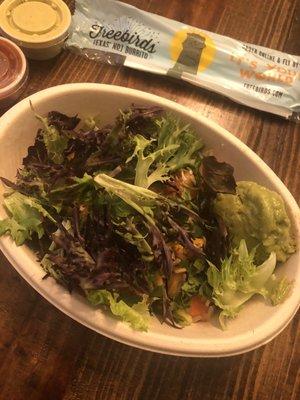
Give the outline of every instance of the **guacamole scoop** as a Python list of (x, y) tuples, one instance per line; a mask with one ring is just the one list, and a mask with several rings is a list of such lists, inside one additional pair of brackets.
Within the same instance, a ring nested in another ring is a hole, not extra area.
[(291, 254), (295, 252), (296, 245), (291, 233), (291, 222), (286, 212), (283, 200), (279, 194), (264, 187), (256, 183), (247, 181), (241, 181), (237, 183), (236, 195), (228, 194), (218, 194), (217, 198), (214, 203), (214, 210), (224, 221), (229, 233), (233, 247), (237, 247), (242, 239), (245, 239), (248, 248), (251, 249), (258, 245), (257, 250), (258, 258), (262, 260), (267, 258), (271, 252), (276, 252), (277, 261), (286, 261)]

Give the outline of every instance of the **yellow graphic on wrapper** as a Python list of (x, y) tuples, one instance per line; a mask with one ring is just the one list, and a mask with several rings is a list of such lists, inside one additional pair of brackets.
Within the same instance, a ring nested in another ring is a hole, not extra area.
[(197, 29), (188, 28), (178, 31), (174, 36), (170, 45), (170, 54), (171, 58), (175, 63), (174, 67), (169, 71), (171, 75), (186, 72), (196, 74), (205, 70), (210, 65), (214, 58), (216, 48), (213, 40), (205, 33)]

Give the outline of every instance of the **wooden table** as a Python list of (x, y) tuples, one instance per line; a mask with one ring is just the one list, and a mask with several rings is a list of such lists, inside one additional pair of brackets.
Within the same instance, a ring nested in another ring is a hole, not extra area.
[[(217, 359), (192, 359), (161, 355), (131, 348), (108, 339), (76, 323), (56, 309), (29, 287), (0, 254), (0, 400), (68, 400), (91, 399), (108, 400), (135, 399), (148, 400), (222, 399), (247, 400), (295, 400), (300, 398), (300, 376), (299, 316), (295, 318), (284, 331), (268, 345), (244, 355)], [(214, 120), (238, 137), (259, 154), (284, 182), (299, 202), (300, 196), (300, 131), (295, 124), (265, 113), (246, 108), (219, 96), (174, 80), (132, 70), (93, 63), (65, 52), (55, 59), (47, 62), (30, 62), (30, 79), (24, 96), (54, 85), (72, 82), (100, 82), (130, 87), (151, 92), (179, 102)], [(235, 38), (295, 54), (300, 53), (300, 0), (167, 0), (132, 0), (128, 2), (141, 8), (196, 26)]]

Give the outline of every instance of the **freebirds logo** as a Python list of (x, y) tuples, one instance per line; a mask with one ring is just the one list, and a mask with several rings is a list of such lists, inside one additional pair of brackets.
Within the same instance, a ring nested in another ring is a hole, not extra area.
[(130, 54), (147, 59), (152, 54), (156, 53), (156, 49), (159, 43), (158, 40), (159, 32), (154, 32), (149, 28), (130, 17), (124, 16), (114, 20), (113, 23), (107, 24), (104, 22), (96, 22), (91, 26), (89, 34), (90, 38), (93, 39), (93, 44), (97, 46), (106, 48), (109, 52), (109, 49), (125, 54)]
[(215, 45), (213, 40), (206, 33), (194, 28), (189, 28), (178, 31), (173, 38), (170, 45), (170, 57), (175, 63), (173, 67), (168, 71), (168, 75), (179, 77), (184, 73), (189, 73), (195, 75), (205, 70), (210, 65), (214, 58), (215, 54)]

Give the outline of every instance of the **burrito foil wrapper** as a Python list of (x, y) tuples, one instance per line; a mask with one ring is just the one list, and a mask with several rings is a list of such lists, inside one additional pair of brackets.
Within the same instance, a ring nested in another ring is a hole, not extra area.
[(157, 74), (171, 76), (221, 94), (241, 104), (278, 115), (297, 122), (300, 122), (300, 57), (259, 46), (241, 42), (237, 40), (194, 27), (144, 11), (124, 3), (112, 0), (77, 0), (70, 34), (66, 44), (67, 48), (90, 59), (113, 65), (120, 65)]

